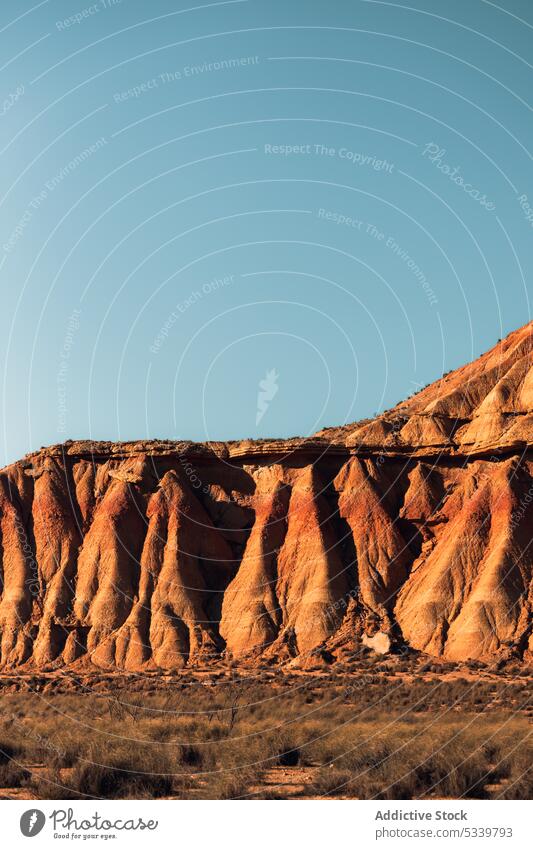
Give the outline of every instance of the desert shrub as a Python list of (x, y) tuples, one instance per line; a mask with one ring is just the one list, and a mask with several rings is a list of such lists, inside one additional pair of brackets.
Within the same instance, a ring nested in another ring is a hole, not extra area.
[(179, 758), (183, 765), (195, 767), (200, 767), (203, 762), (203, 755), (201, 749), (197, 746), (187, 744), (185, 745), (181, 745), (180, 749)]
[(51, 744), (46, 748), (42, 748), (36, 755), (36, 759), (49, 764), (54, 768), (71, 768), (75, 766), (79, 759), (82, 750), (81, 741), (73, 737), (67, 738), (59, 738), (56, 743)]
[(451, 798), (488, 798), (484, 787), (492, 777), (492, 772), (482, 754), (477, 753), (466, 756), (464, 750), (458, 748), (449, 752), (445, 750), (429, 755), (424, 762), (416, 766), (413, 771), (412, 787), (414, 796), (418, 798), (425, 795), (436, 795)]
[(9, 762), (0, 764), (0, 788), (11, 788), (25, 786), (31, 777), (31, 773), (25, 769), (12, 762)]
[(339, 796), (352, 795), (353, 791), (351, 784), (354, 775), (350, 771), (327, 767), (317, 768), (313, 778), (311, 788), (311, 792), (315, 795), (332, 797)]
[(502, 787), (494, 792), (493, 796), (498, 799), (531, 800), (533, 797), (533, 784), (532, 747), (529, 745), (520, 748), (512, 752), (508, 757), (503, 759), (499, 766), (503, 768), (506, 780)]
[(79, 792), (67, 785), (67, 780), (63, 778), (60, 770), (56, 768), (51, 768), (42, 773), (33, 775), (30, 783), (32, 794), (35, 798), (40, 799), (52, 800), (56, 799), (73, 800), (83, 798)]
[(250, 786), (258, 777), (259, 772), (250, 767), (245, 768), (228, 772), (223, 772), (215, 774), (211, 777), (203, 791), (202, 796), (206, 799), (234, 800), (243, 797), (249, 792)]
[[(47, 784), (59, 785), (56, 791), (52, 786), (45, 792), (57, 794), (49, 798), (82, 798), (86, 797), (107, 798), (159, 798), (171, 795), (174, 783), (172, 765), (169, 759), (152, 748), (140, 747), (133, 749), (128, 741), (115, 741), (112, 747), (94, 744), (90, 747), (86, 757), (77, 760), (73, 769), (63, 769), (55, 763), (45, 776), (41, 776), (40, 785), (36, 789), (39, 796), (45, 790)], [(180, 781), (178, 776), (175, 783), (179, 785)]]
[(524, 771), (511, 774), (509, 781), (501, 790), (493, 793), (494, 798), (500, 799), (521, 800), (531, 800), (533, 797), (533, 767), (530, 765), (524, 769)]
[(297, 748), (291, 748), (281, 752), (278, 758), (278, 761), (281, 766), (290, 767), (294, 767), (298, 765), (300, 758), (300, 750)]
[(23, 751), (20, 747), (4, 741), (0, 741), (0, 787), (6, 788), (19, 787), (25, 785), (31, 776), (30, 772), (20, 765), (20, 760), (23, 756)]
[(18, 746), (8, 743), (4, 741), (0, 741), (0, 765), (8, 764), (15, 758), (21, 755), (22, 749)]
[(359, 732), (359, 739), (345, 735), (343, 740), (344, 752), (341, 748), (341, 738), (330, 742), (330, 754), (337, 746), (339, 753), (331, 762), (318, 769), (313, 785), (316, 792), (330, 793), (336, 786), (334, 777), (337, 772), (344, 774), (344, 795), (365, 799), (410, 799), (431, 797), (462, 798), (488, 798), (486, 785), (501, 778), (505, 770), (503, 765), (493, 766), (488, 755), (498, 750), (498, 746), (478, 745), (475, 736), (461, 735), (452, 728), (443, 734), (423, 735), (407, 733), (406, 727), (401, 725), (382, 736), (374, 736), (370, 725), (366, 734)]
[(76, 768), (68, 783), (69, 788), (80, 795), (101, 798), (159, 798), (170, 795), (172, 791), (172, 776), (161, 774), (151, 774), (139, 771), (138, 765), (125, 760), (118, 760), (112, 765), (84, 764)]

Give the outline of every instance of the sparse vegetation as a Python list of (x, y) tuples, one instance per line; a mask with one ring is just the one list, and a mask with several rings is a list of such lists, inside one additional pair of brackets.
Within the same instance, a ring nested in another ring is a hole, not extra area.
[(99, 675), (85, 681), (85, 693), (73, 681), (34, 676), (29, 689), (3, 693), (3, 718), (0, 722), (0, 794), (31, 798), (260, 798), (315, 797), (401, 799), (440, 798), (529, 798), (532, 792), (530, 707), (527, 680), (500, 672), (465, 667), (461, 678), (450, 664), (427, 664), (415, 657), (378, 657), (363, 653), (347, 657), (341, 670), (312, 675), (264, 670), (241, 675), (233, 668), (208, 679), (154, 675), (136, 679)]

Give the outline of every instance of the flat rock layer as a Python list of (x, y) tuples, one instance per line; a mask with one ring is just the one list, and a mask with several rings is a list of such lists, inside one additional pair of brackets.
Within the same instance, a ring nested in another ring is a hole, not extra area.
[(0, 471), (0, 667), (4, 669), (107, 668), (134, 671), (213, 665), (222, 657), (252, 663), (287, 663), (307, 667), (344, 658), (361, 644), (381, 652), (409, 648), (451, 660), (532, 659), (533, 469), (533, 327), (530, 322), (473, 363), (453, 372), (374, 420), (325, 430), (307, 439), (206, 443), (147, 441), (124, 443), (69, 442), (39, 451)]

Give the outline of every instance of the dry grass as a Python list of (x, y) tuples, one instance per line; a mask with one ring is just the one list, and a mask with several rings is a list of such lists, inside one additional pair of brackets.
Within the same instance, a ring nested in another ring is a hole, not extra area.
[(170, 683), (159, 679), (94, 681), (94, 692), (8, 693), (3, 693), (0, 729), (0, 788), (23, 787), (32, 798), (283, 798), (283, 787), (265, 783), (265, 775), (292, 769), (306, 786), (299, 797), (406, 799), (443, 798), (530, 798), (532, 789), (530, 713), (526, 680), (489, 678), (469, 679), (427, 677), (403, 680), (384, 662), (363, 677), (348, 673), (313, 676), (268, 675), (268, 680), (251, 679), (206, 681), (180, 678)]

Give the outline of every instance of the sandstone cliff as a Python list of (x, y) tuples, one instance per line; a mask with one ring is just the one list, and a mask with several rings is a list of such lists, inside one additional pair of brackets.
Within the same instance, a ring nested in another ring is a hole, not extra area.
[(4, 668), (107, 667), (137, 670), (211, 664), (223, 656), (253, 662), (308, 664), (321, 657), (333, 662), (362, 642), (411, 648), (452, 660), (533, 657), (531, 622), (533, 545), (533, 326), (531, 322), (474, 362), (450, 374), (371, 422), (324, 430), (312, 438), (230, 443), (139, 442), (135, 443), (70, 442), (36, 452), (0, 472), (0, 666)]

